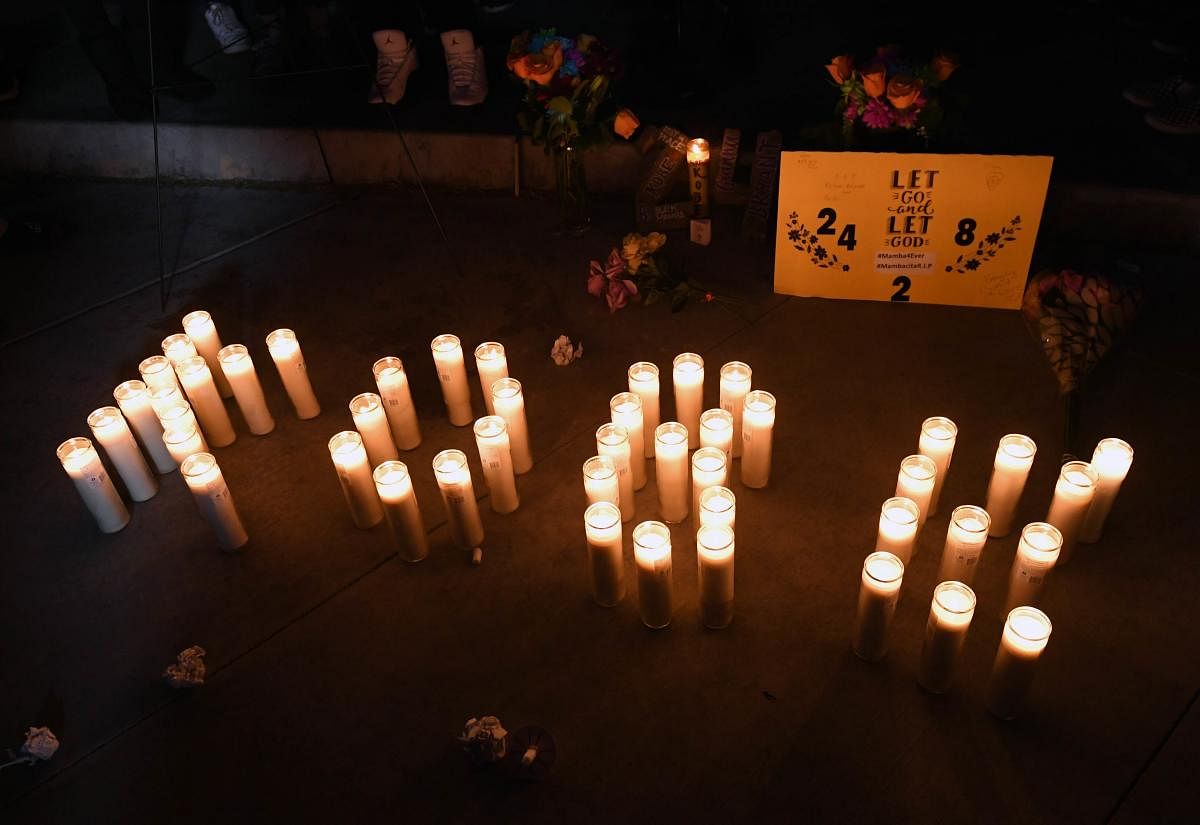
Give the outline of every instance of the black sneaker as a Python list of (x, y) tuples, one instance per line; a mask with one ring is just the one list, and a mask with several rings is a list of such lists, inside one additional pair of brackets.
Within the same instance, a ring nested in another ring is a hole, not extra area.
[(1196, 92), (1196, 86), (1181, 75), (1176, 75), (1168, 78), (1129, 86), (1123, 90), (1122, 95), (1126, 101), (1142, 108), (1153, 109), (1167, 107), (1183, 99), (1191, 97)]
[(1149, 112), (1145, 116), (1145, 120), (1150, 127), (1162, 133), (1185, 136), (1191, 136), (1200, 135), (1200, 93), (1188, 99), (1167, 107)]

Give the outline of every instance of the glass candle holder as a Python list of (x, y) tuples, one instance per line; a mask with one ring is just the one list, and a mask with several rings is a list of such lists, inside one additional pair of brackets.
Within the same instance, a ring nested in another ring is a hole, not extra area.
[(374, 469), (373, 478), (388, 530), (397, 548), (398, 556), (408, 562), (419, 562), (427, 557), (429, 550), (427, 536), (413, 485), (407, 466), (400, 460), (385, 461)]
[(988, 487), (985, 508), (991, 517), (990, 536), (1001, 537), (1008, 535), (1036, 453), (1036, 443), (1028, 437), (1018, 434), (1008, 434), (1001, 439), (997, 449), (992, 473)]
[[(187, 401), (179, 399), (165, 406), (159, 414), (159, 419), (165, 434), (174, 431), (197, 431), (203, 441), (203, 435), (196, 417)], [(205, 440), (204, 445), (204, 451), (208, 452), (208, 446)]]
[(703, 400), (704, 362), (702, 357), (694, 353), (682, 353), (673, 360), (673, 380), (674, 396), (677, 420), (687, 429), (689, 450), (699, 447), (699, 431), (700, 417), (704, 407)]
[(130, 514), (112, 482), (97, 452), (88, 438), (74, 437), (61, 442), (56, 451), (63, 468), (72, 481), (85, 505), (95, 520), (100, 531), (107, 534), (119, 532), (129, 523)]
[(138, 367), (142, 380), (150, 390), (161, 387), (179, 386), (172, 363), (165, 356), (156, 355), (143, 360)]
[(1110, 437), (1101, 440), (1095, 448), (1091, 464), (1098, 474), (1095, 494), (1079, 534), (1078, 541), (1082, 543), (1096, 543), (1101, 537), (1104, 525), (1123, 482), (1127, 475), (1133, 461), (1133, 449), (1128, 443), (1119, 438)]
[(240, 344), (230, 344), (219, 351), (218, 358), (223, 372), (231, 386), (235, 399), (251, 433), (257, 435), (269, 434), (275, 428), (275, 423), (267, 405), (252, 359), (246, 347)]
[(639, 611), (644, 624), (651, 629), (660, 629), (669, 625), (672, 613), (672, 553), (670, 532), (665, 524), (655, 521), (646, 521), (637, 525), (633, 531), (634, 553), (638, 574)]
[(614, 607), (624, 597), (622, 523), (619, 508), (610, 502), (600, 501), (588, 506), (584, 513), (584, 522), (593, 599), (601, 606)]
[(852, 648), (855, 655), (867, 661), (877, 661), (885, 657), (888, 647), (889, 629), (899, 597), (905, 566), (901, 559), (893, 553), (885, 551), (877, 551), (868, 555), (863, 565), (857, 609), (852, 641)]
[(201, 309), (185, 314), (182, 320), (183, 326), (198, 353), (204, 357), (222, 398), (229, 398), (233, 396), (232, 390), (220, 366), (219, 352), (223, 346), (215, 324), (209, 312)]
[(734, 530), (736, 526), (736, 498), (734, 494), (729, 488), (722, 486), (706, 487), (701, 493), (699, 499), (699, 513), (700, 527), (716, 527), (723, 526)]
[(395, 444), (401, 450), (412, 450), (419, 446), (422, 439), (418, 420), (408, 380), (401, 359), (393, 356), (387, 356), (377, 360), (373, 365), (373, 373)]
[(920, 510), (916, 502), (906, 497), (897, 496), (886, 500), (881, 508), (875, 549), (889, 552), (895, 555), (906, 566), (915, 555), (915, 541), (917, 533)]
[(635, 502), (631, 463), (631, 447), (626, 429), (621, 425), (609, 423), (597, 428), (596, 435), (597, 454), (611, 458), (617, 471), (619, 492), (618, 505), (622, 513), (622, 521), (632, 521), (635, 514)]
[(1044, 521), (1053, 525), (1060, 531), (1063, 540), (1058, 566), (1068, 563), (1094, 497), (1099, 478), (1098, 474), (1090, 463), (1079, 461), (1070, 461), (1062, 466), (1048, 513)]
[(610, 421), (625, 428), (629, 439), (632, 482), (634, 491), (643, 489), (646, 483), (646, 471), (642, 401), (636, 393), (628, 392), (615, 394), (610, 400)]
[(743, 418), (743, 450), (741, 470), (741, 478), (744, 485), (751, 488), (761, 488), (767, 485), (771, 471), (773, 431), (776, 414), (776, 399), (771, 393), (756, 389), (745, 396)]
[(180, 465), (187, 458), (192, 455), (203, 452), (207, 452), (207, 446), (198, 428), (193, 426), (185, 428), (168, 430), (163, 432), (162, 441), (175, 461)]
[(949, 689), (974, 612), (976, 601), (975, 594), (967, 585), (954, 581), (947, 581), (939, 584), (935, 589), (923, 644), (918, 681), (927, 690), (934, 693), (944, 693)]
[(919, 511), (918, 524), (918, 533), (929, 513), (928, 510), (937, 472), (936, 466), (932, 459), (922, 455), (910, 455), (901, 461), (895, 493), (896, 496), (911, 499), (917, 506)]
[(704, 218), (709, 216), (711, 199), (709, 178), (710, 160), (710, 150), (708, 140), (701, 138), (695, 138), (688, 142), (686, 155), (688, 168), (690, 196), (693, 208), (693, 216), (697, 218)]
[(687, 519), (690, 493), (689, 488), (688, 434), (685, 427), (677, 422), (667, 422), (660, 425), (655, 432), (656, 456), (656, 481), (662, 517), (667, 523), (678, 523)]
[(483, 416), (475, 422), (474, 433), (492, 508), (495, 513), (506, 514), (515, 511), (519, 505), (519, 498), (516, 486), (506, 425), (504, 419), (499, 416)]
[(176, 362), (176, 371), (194, 413), (209, 443), (216, 447), (228, 446), (236, 440), (236, 433), (207, 363), (202, 355), (194, 355)]
[(953, 510), (948, 528), (937, 581), (959, 581), (968, 585), (972, 584), (987, 540), (990, 523), (989, 514), (982, 508), (970, 505), (962, 505)]
[(150, 456), (158, 474), (166, 474), (178, 468), (162, 440), (163, 430), (151, 403), (149, 391), (145, 383), (140, 380), (130, 380), (117, 385), (113, 393), (114, 397), (141, 445)]
[[(643, 433), (653, 435), (660, 423), (660, 376), (658, 367), (653, 363), (641, 361), (631, 365), (627, 372), (629, 391), (636, 393), (642, 399)], [(653, 437), (644, 437), (644, 458), (655, 458), (655, 446)]]
[(475, 497), (471, 475), (465, 454), (458, 450), (451, 449), (440, 452), (433, 459), (432, 465), (446, 511), (453, 540), (460, 549), (471, 550), (480, 547), (484, 539), (484, 532)]
[(181, 464), (180, 470), (195, 500), (199, 510), (214, 532), (219, 546), (224, 550), (238, 549), (248, 543), (248, 537), (220, 468), (214, 456), (205, 451), (188, 456)]
[(733, 422), (732, 443), (732, 457), (741, 458), (743, 446), (742, 426), (745, 396), (751, 391), (752, 369), (745, 362), (731, 361), (723, 365), (720, 372), (720, 408), (731, 414)]
[(340, 485), (354, 524), (361, 529), (368, 529), (379, 523), (383, 518), (382, 506), (361, 435), (354, 431), (342, 431), (333, 436), (327, 444)]
[(619, 484), (617, 471), (615, 463), (611, 456), (599, 455), (590, 458), (585, 461), (582, 468), (584, 489), (588, 504), (599, 502), (608, 502), (619, 506)]
[(477, 346), (474, 353), (483, 396), (488, 415), (495, 415), (494, 402), (491, 389), (496, 381), (509, 376), (506, 354), (504, 346), (496, 342), (486, 342)]
[(1062, 533), (1052, 525), (1044, 522), (1033, 522), (1023, 528), (1011, 570), (1006, 605), (1006, 612), (1020, 606), (1036, 606), (1040, 604), (1047, 578), (1058, 560), (1062, 544)]
[(313, 418), (320, 414), (320, 405), (314, 393), (301, 348), (294, 330), (282, 328), (270, 333), (265, 340), (287, 394), (292, 403), (298, 418), (305, 420)]
[(199, 354), (190, 336), (185, 333), (175, 333), (164, 338), (160, 344), (164, 355), (173, 365), (184, 359)]
[(932, 458), (937, 470), (926, 517), (937, 513), (941, 491), (949, 469), (956, 441), (958, 428), (951, 419), (944, 417), (929, 417), (922, 424), (918, 453)]
[(1020, 606), (1009, 612), (995, 659), (987, 691), (986, 704), (991, 713), (1002, 719), (1012, 719), (1019, 715), (1025, 705), (1038, 662), (1048, 642), (1052, 629), (1051, 622), (1044, 612), (1032, 607)]
[(505, 419), (508, 430), (515, 474), (523, 474), (532, 470), (533, 464), (522, 386), (518, 380), (511, 378), (502, 378), (492, 384), (492, 394), (495, 413)]
[(399, 456), (391, 437), (391, 432), (381, 398), (377, 394), (368, 392), (357, 395), (350, 401), (349, 406), (355, 427), (360, 434), (372, 468), (386, 461), (397, 460)]
[(700, 614), (702, 623), (708, 629), (723, 629), (732, 622), (734, 614), (734, 571), (735, 539), (733, 530), (728, 527), (721, 526), (703, 527), (698, 528), (696, 539), (697, 547)]
[(154, 387), (148, 391), (151, 406), (160, 423), (163, 412), (184, 400), (185, 396), (178, 385)]
[(431, 343), (432, 352), (450, 422), (455, 426), (466, 426), (472, 423), (474, 419), (470, 399), (470, 392), (460, 338), (451, 334), (443, 334), (434, 338)]
[(86, 419), (96, 441), (102, 446), (135, 502), (147, 501), (158, 493), (158, 483), (141, 452), (128, 425), (119, 409), (114, 406), (105, 406), (92, 411)]
[(700, 421), (700, 444), (702, 448), (709, 447), (718, 449), (725, 453), (729, 462), (733, 460), (733, 446), (734, 422), (732, 414), (726, 410), (718, 408), (713, 408), (702, 413)]
[[(705, 489), (714, 486), (726, 486), (728, 482), (728, 474), (729, 468), (726, 454), (721, 450), (711, 447), (702, 447), (693, 453), (691, 461), (692, 493), (691, 512), (699, 514), (699, 497)], [(695, 516), (698, 524), (699, 515)]]

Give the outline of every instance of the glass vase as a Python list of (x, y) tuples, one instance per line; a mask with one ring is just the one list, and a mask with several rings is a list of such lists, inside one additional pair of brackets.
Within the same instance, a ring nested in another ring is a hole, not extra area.
[(586, 232), (590, 224), (590, 214), (584, 164), (584, 152), (574, 145), (568, 144), (554, 148), (554, 155), (556, 191), (560, 214), (561, 231), (564, 236), (577, 237)]

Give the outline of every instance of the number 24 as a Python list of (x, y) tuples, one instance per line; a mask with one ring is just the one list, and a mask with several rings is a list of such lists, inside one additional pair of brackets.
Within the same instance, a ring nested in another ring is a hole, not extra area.
[[(817, 235), (831, 235), (838, 234), (835, 225), (838, 216), (834, 209), (828, 207), (820, 209), (816, 217), (824, 221), (816, 230)], [(849, 251), (853, 251), (857, 244), (855, 236), (856, 225), (852, 223), (845, 225), (836, 243)]]

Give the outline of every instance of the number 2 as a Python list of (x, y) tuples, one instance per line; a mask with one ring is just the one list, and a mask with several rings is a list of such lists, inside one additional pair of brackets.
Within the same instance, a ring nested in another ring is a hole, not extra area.
[(911, 279), (906, 276), (898, 276), (892, 282), (892, 286), (898, 286), (899, 288), (891, 297), (890, 301), (905, 302), (911, 301), (907, 293), (911, 286)]
[(830, 235), (837, 234), (834, 225), (837, 219), (837, 214), (834, 209), (827, 207), (821, 209), (817, 214), (818, 219), (824, 219), (824, 223), (816, 230), (816, 234), (823, 235)]

